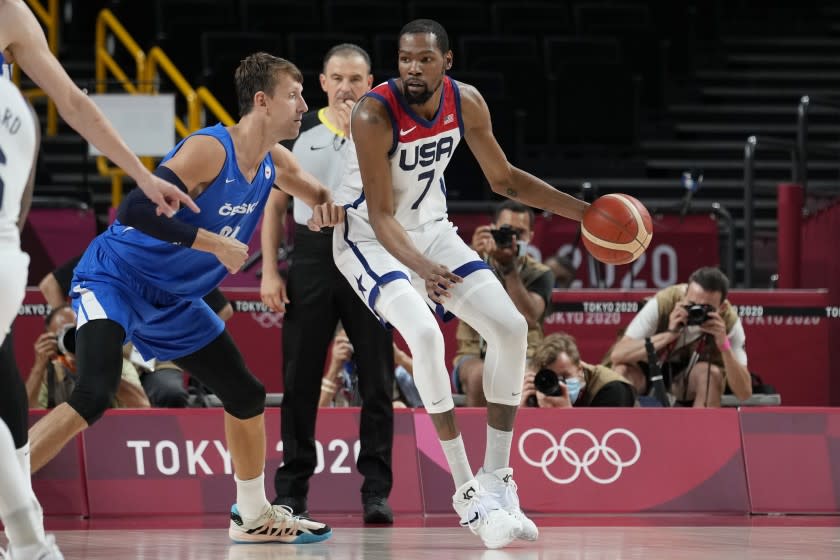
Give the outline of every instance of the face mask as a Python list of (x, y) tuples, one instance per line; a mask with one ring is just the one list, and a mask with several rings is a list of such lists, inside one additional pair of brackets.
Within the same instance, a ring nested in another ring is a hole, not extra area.
[(579, 378), (575, 377), (570, 377), (565, 380), (565, 382), (570, 402), (570, 403), (574, 404), (578, 398), (581, 392), (585, 385)]

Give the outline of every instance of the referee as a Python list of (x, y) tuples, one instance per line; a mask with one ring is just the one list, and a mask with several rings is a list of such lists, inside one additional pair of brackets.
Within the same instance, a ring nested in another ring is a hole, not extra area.
[[(283, 356), (284, 396), (281, 413), (281, 430), (285, 462), (275, 473), (276, 504), (287, 505), (298, 515), (306, 515), (309, 480), (316, 468), (315, 425), (326, 353), (340, 319), (353, 347), (361, 399), (360, 448), (357, 467), (364, 479), (361, 491), (365, 523), (393, 523), (393, 513), (387, 501), (392, 485), (393, 407), (394, 365), (392, 336), (366, 308), (334, 264), (332, 249), (332, 231), (312, 232), (305, 225), (313, 211), (298, 199), (294, 205), (295, 232), (294, 247), (286, 287), (278, 273), (277, 256), (286, 201), (279, 191), (272, 191), (265, 213), (261, 237), (263, 253), (262, 300), (271, 308), (285, 311), (283, 334)], [(369, 54), (356, 44), (340, 44), (328, 50), (319, 83), (328, 96), (328, 106), (304, 115), (299, 136), (289, 147), (306, 171), (310, 172), (326, 187), (335, 191), (341, 183), (347, 155), (350, 114), (354, 103), (370, 89), (373, 79)]]

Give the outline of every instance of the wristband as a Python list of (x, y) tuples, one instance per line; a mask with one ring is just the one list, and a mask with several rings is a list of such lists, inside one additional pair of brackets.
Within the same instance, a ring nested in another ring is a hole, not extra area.
[(726, 351), (730, 351), (732, 350), (732, 346), (730, 341), (728, 337), (726, 339), (725, 337), (725, 342), (722, 347), (722, 350)]

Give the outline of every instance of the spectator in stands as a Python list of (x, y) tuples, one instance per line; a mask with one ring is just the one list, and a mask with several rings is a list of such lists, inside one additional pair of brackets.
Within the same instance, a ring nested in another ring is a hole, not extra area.
[[(522, 406), (535, 406), (543, 408), (592, 407), (633, 407), (636, 403), (636, 393), (631, 383), (619, 374), (602, 365), (592, 365), (581, 361), (578, 347), (574, 338), (566, 333), (555, 333), (545, 337), (536, 348), (525, 376), (522, 394)], [(547, 372), (557, 377), (554, 394), (546, 394), (538, 389), (546, 389), (541, 380), (535, 384), (535, 377), (543, 372)]]
[[(26, 383), (27, 394), (31, 408), (52, 408), (66, 401), (72, 392), (77, 380), (75, 357), (73, 344), (62, 346), (59, 341), (68, 328), (72, 328), (76, 323), (76, 315), (69, 305), (63, 304), (50, 311), (46, 318), (46, 331), (39, 336), (35, 343), (35, 361)], [(141, 384), (138, 372), (128, 360), (123, 359), (121, 379), (111, 406), (115, 408), (149, 408), (150, 404)]]
[[(531, 239), (535, 217), (531, 209), (513, 200), (506, 200), (497, 206), (492, 225), (478, 227), (474, 232), (471, 246), (490, 267), (499, 279), (518, 310), (526, 319), (528, 326), (528, 357), (532, 355), (536, 346), (543, 338), (543, 320), (549, 308), (554, 277), (550, 269), (524, 254), (524, 248)], [(485, 344), (476, 331), (465, 322), (460, 321), (457, 330), (457, 352), (454, 360), (453, 381), (456, 391), (466, 394), (466, 406), (486, 406), (483, 387), (483, 380)]]
[[(263, 253), (262, 301), (274, 311), (286, 311), (282, 336), (284, 393), (281, 417), (281, 431), (284, 448), (284, 462), (275, 473), (276, 504), (289, 506), (298, 515), (306, 515), (309, 481), (316, 467), (315, 429), (324, 359), (338, 322), (343, 324), (354, 347), (360, 373), (359, 390), (361, 395), (360, 450), (356, 466), (365, 479), (360, 490), (365, 523), (393, 523), (393, 513), (388, 501), (392, 486), (393, 409), (390, 389), (394, 379), (392, 336), (367, 309), (334, 264), (332, 229), (312, 233), (305, 224), (313, 212), (302, 200), (294, 200), (295, 242), (286, 286), (277, 270), (277, 254), (286, 207), (281, 193), (275, 190), (271, 194), (265, 211), (261, 237)], [(327, 93), (328, 106), (303, 115), (299, 136), (289, 147), (305, 170), (334, 192), (341, 185), (352, 143), (349, 139), (351, 109), (370, 88), (373, 80), (368, 52), (354, 44), (338, 44), (326, 53), (320, 80), (322, 89)]]
[(566, 256), (558, 255), (554, 255), (544, 259), (543, 264), (550, 268), (555, 277), (554, 286), (555, 289), (566, 289), (570, 288), (575, 278), (576, 271), (570, 258)]
[(611, 360), (614, 369), (629, 379), (641, 394), (647, 394), (652, 390), (646, 340), (652, 344), (664, 382), (673, 404), (698, 407), (719, 407), (726, 384), (738, 399), (745, 400), (752, 395), (751, 377), (747, 367), (744, 330), (736, 311), (726, 298), (729, 285), (729, 279), (717, 268), (705, 267), (692, 272), (687, 284), (680, 284), (663, 289), (648, 301), (626, 329), (624, 335), (612, 349)]
[[(185, 387), (183, 370), (171, 361), (160, 362), (155, 359), (144, 360), (129, 342), (124, 349), (124, 355), (136, 369), (140, 376), (140, 381), (148, 399), (153, 407), (168, 408), (182, 408), (189, 405), (190, 390), (200, 394), (209, 391), (196, 381), (190, 380), (190, 389)], [(73, 271), (81, 258), (81, 254), (63, 264), (45, 276), (39, 283), (39, 288), (50, 308), (56, 309), (66, 305), (72, 279)], [(223, 321), (227, 321), (233, 314), (233, 308), (220, 289), (216, 288), (203, 298), (210, 307)]]
[[(361, 397), (359, 393), (357, 364), (353, 358), (353, 347), (344, 330), (339, 329), (333, 342), (329, 366), (321, 382), (321, 392), (319, 402), (319, 407), (340, 406), (361, 406)], [(417, 407), (422, 407), (422, 402), (413, 380), (412, 374), (413, 368), (411, 357), (394, 344), (395, 379), (392, 392), (392, 404), (394, 408)]]

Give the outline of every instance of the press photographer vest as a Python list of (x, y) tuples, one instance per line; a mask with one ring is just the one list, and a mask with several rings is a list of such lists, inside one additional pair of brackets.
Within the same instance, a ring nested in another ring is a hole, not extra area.
[[(688, 284), (678, 284), (659, 291), (655, 296), (657, 301), (659, 316), (656, 333), (668, 331), (670, 314), (678, 303), (685, 296)], [(728, 300), (724, 301), (719, 312), (725, 324), (726, 332), (730, 333), (739, 317)], [(703, 351), (704, 359), (720, 367), (724, 366), (722, 356), (716, 345), (712, 344)], [(695, 350), (702, 337), (674, 351), (675, 356), (685, 353), (685, 360)]]
[[(455, 364), (461, 356), (481, 356), (481, 339), (479, 334), (464, 321), (460, 321), (456, 331), (457, 349), (455, 359)], [(522, 283), (526, 288), (550, 269), (527, 255), (518, 257), (517, 265)], [(543, 322), (549, 306), (547, 305), (543, 315), (536, 326), (529, 326), (527, 337), (527, 358), (531, 357), (536, 347), (543, 340)], [(493, 268), (494, 273), (504, 285), (504, 281)]]
[(619, 381), (624, 384), (632, 386), (632, 384), (624, 378), (624, 376), (618, 374), (609, 368), (604, 366), (593, 366), (590, 368), (583, 368), (583, 376), (586, 381), (586, 386), (579, 400), (580, 404), (575, 403), (575, 406), (588, 406), (592, 404), (592, 400), (605, 385), (614, 381)]

